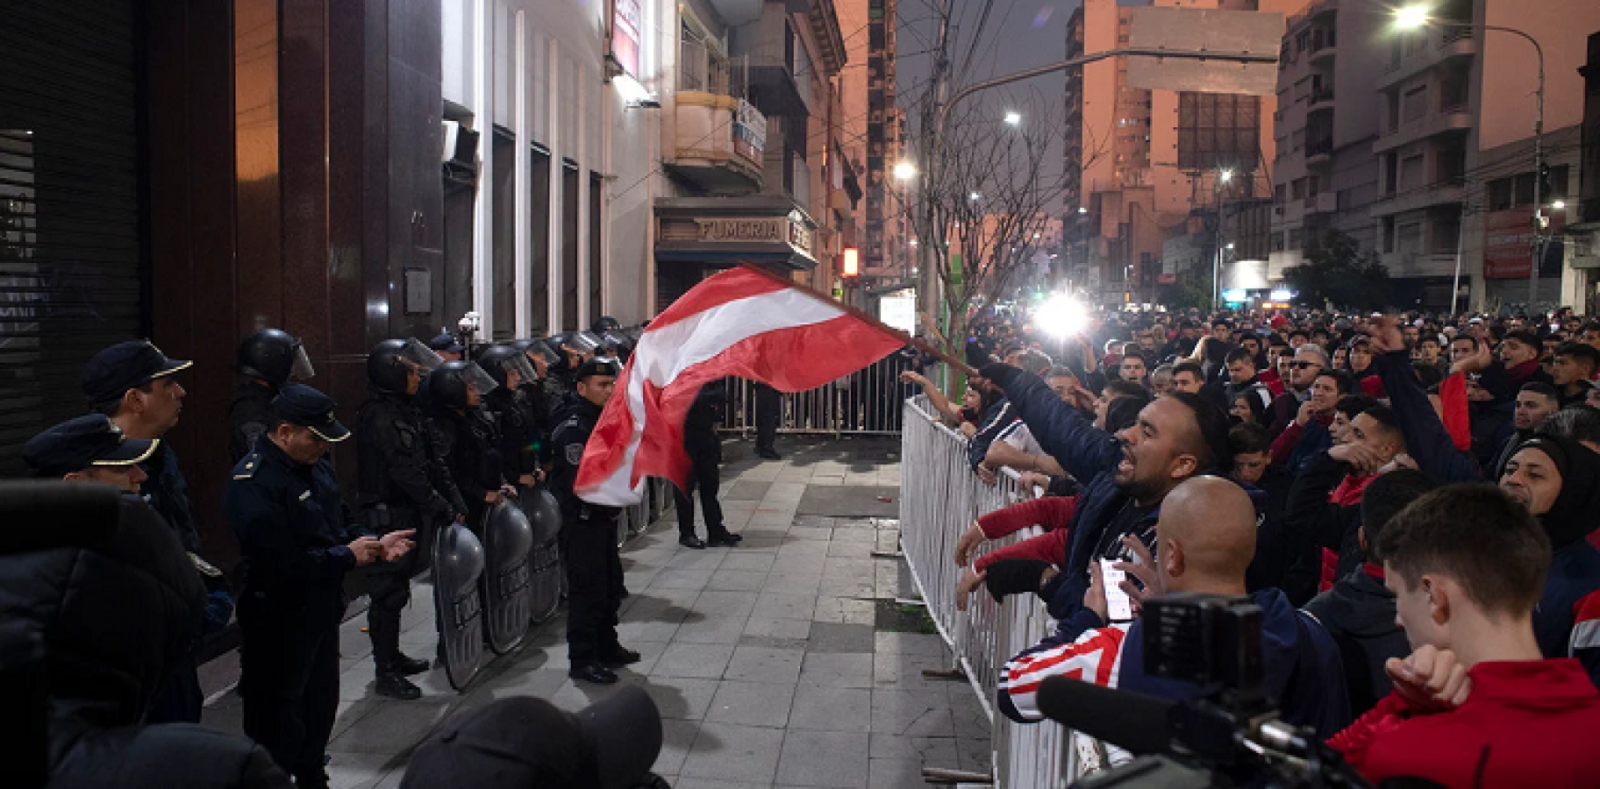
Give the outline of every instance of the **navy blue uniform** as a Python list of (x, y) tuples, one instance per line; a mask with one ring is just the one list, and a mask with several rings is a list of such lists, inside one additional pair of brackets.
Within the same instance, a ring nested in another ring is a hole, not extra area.
[(675, 505), (678, 511), (680, 539), (695, 539), (693, 493), (698, 487), (709, 538), (718, 539), (727, 535), (719, 502), (717, 498), (720, 481), (721, 443), (715, 428), (721, 423), (725, 397), (724, 383), (720, 380), (703, 385), (686, 416), (684, 426), (684, 447), (692, 463), (692, 475), (688, 489), (674, 488)]
[(298, 786), (324, 786), (323, 757), (338, 706), (338, 627), (345, 605), (342, 587), (345, 573), (356, 566), (356, 557), (346, 545), (360, 535), (349, 516), (329, 461), (325, 457), (312, 467), (297, 463), (270, 440), (264, 440), (236, 466), (224, 493), (224, 510), (236, 534), (245, 566), (245, 583), (238, 610), (242, 633), (240, 693), (244, 700), (244, 732), (265, 747), (279, 765), (296, 777)]
[(559, 422), (552, 435), (555, 457), (549, 486), (561, 505), (563, 521), (559, 536), (562, 564), (568, 577), (569, 599), (567, 634), (570, 662), (576, 667), (599, 663), (620, 649), (616, 629), (625, 580), (616, 541), (618, 508), (587, 503), (575, 496), (573, 486), (584, 449), (601, 413), (601, 407), (575, 396), (558, 415)]

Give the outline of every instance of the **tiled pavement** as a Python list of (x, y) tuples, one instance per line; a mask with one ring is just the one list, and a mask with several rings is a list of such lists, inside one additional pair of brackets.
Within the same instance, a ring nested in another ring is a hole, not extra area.
[[(619, 634), (624, 644), (643, 653), (644, 661), (621, 672), (624, 681), (645, 687), (664, 717), (665, 744), (654, 769), (676, 787), (921, 787), (923, 766), (987, 771), (989, 762), (988, 721), (967, 684), (924, 679), (922, 668), (943, 668), (948, 657), (938, 636), (877, 630), (875, 601), (904, 596), (910, 590), (902, 561), (872, 556), (875, 550), (894, 550), (899, 472), (892, 442), (871, 439), (780, 440), (785, 460), (762, 462), (748, 456), (748, 443), (727, 444), (722, 503), (728, 528), (746, 535), (738, 549), (687, 550), (677, 545), (674, 513), (622, 549), (630, 596), (624, 603)], [(336, 787), (397, 787), (411, 750), (444, 719), (496, 699), (521, 694), (545, 697), (564, 709), (580, 709), (611, 690), (568, 680), (561, 614), (534, 631), (519, 652), (492, 661), (463, 696), (451, 690), (438, 669), (419, 678), (424, 698), (401, 703), (371, 695), (370, 645), (357, 616), (343, 626), (341, 699), (328, 769)], [(429, 589), (420, 585), (403, 622), (402, 649), (415, 656), (430, 656), (435, 642)], [(216, 696), (206, 709), (205, 722), (238, 732), (241, 701), (229, 690)]]

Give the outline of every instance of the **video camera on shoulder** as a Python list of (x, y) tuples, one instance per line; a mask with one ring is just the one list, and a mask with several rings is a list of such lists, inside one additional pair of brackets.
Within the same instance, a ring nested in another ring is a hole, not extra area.
[(1364, 787), (1368, 784), (1310, 729), (1297, 728), (1280, 720), (1274, 703), (1266, 690), (1262, 653), (1262, 610), (1248, 598), (1182, 593), (1146, 601), (1142, 607), (1144, 666), (1146, 675), (1191, 683), (1202, 689), (1199, 695), (1181, 702), (1110, 688), (1063, 677), (1046, 678), (1039, 692), (1039, 707), (1045, 716), (1079, 732), (1125, 749), (1137, 757), (1124, 765), (1086, 777), (1073, 785), (1087, 789), (1154, 787)]

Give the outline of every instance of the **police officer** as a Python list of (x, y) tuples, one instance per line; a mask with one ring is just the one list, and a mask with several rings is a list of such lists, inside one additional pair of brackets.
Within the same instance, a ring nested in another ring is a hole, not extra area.
[(36, 477), (111, 485), (136, 495), (147, 475), (139, 465), (159, 449), (160, 439), (129, 438), (105, 415), (93, 414), (75, 418), (54, 426), (34, 436), (24, 445), (23, 458)]
[[(741, 536), (728, 532), (723, 522), (722, 512), (717, 497), (720, 480), (721, 442), (715, 429), (722, 420), (722, 411), (726, 398), (723, 380), (717, 380), (703, 385), (687, 414), (684, 425), (684, 447), (693, 465), (689, 488), (680, 490), (674, 486), (674, 496), (679, 519), (680, 545), (693, 549), (704, 549), (708, 544), (733, 546), (742, 540)], [(700, 540), (695, 533), (693, 492), (698, 487), (707, 529), (707, 540)]]
[(575, 495), (573, 486), (586, 444), (613, 389), (619, 370), (609, 362), (591, 359), (575, 369), (576, 394), (561, 411), (552, 438), (556, 456), (551, 475), (551, 489), (561, 503), (563, 521), (559, 539), (563, 567), (567, 573), (569, 609), (567, 623), (570, 669), (570, 678), (600, 684), (613, 684), (619, 679), (611, 669), (639, 661), (639, 653), (621, 647), (616, 631), (623, 587), (623, 575), (616, 539), (617, 508), (586, 503)]
[(493, 417), (498, 429), (498, 449), (503, 466), (502, 476), (525, 488), (535, 485), (540, 474), (537, 452), (540, 426), (524, 390), (524, 384), (536, 376), (526, 354), (511, 345), (497, 345), (485, 349), (478, 359), (479, 365), (498, 385), (483, 398), (484, 409)]
[(304, 382), (314, 377), (314, 369), (299, 339), (279, 329), (264, 327), (243, 340), (237, 351), (238, 372), (244, 378), (230, 406), (230, 462), (236, 463), (251, 450), (256, 440), (272, 422), (271, 401), (282, 387), (292, 380)]
[(411, 597), (411, 579), (426, 566), (435, 529), (453, 519), (464, 521), (468, 509), (452, 481), (429, 428), (413, 401), (422, 381), (420, 366), (406, 357), (406, 341), (389, 339), (378, 344), (366, 361), (371, 396), (358, 410), (356, 435), (359, 469), (358, 502), (362, 524), (372, 533), (415, 530), (414, 543), (425, 546), (397, 562), (380, 564), (370, 569), (368, 625), (376, 668), (375, 693), (407, 701), (419, 698), (422, 691), (405, 677), (428, 671), (429, 661), (405, 656), (399, 649), (400, 618)]
[(756, 447), (758, 456), (764, 459), (778, 460), (782, 457), (775, 449), (775, 440), (782, 409), (781, 395), (772, 387), (764, 383), (752, 382), (755, 397)]
[[(97, 353), (85, 366), (81, 375), (82, 387), (93, 411), (105, 416), (129, 439), (158, 440), (178, 423), (186, 391), (173, 376), (193, 366), (191, 361), (169, 359), (148, 340), (120, 342)], [(205, 568), (209, 593), (206, 621), (196, 625), (196, 647), (188, 661), (175, 664), (157, 688), (147, 723), (199, 722), (203, 700), (194, 664), (202, 637), (225, 626), (233, 610), (225, 579), (210, 565), (199, 560), (200, 539), (190, 507), (186, 481), (175, 453), (168, 442), (158, 442), (150, 455), (141, 461), (145, 475), (138, 490), (172, 530), (192, 559)]]
[(456, 336), (447, 332), (443, 332), (430, 340), (428, 346), (445, 361), (458, 361), (462, 360), (465, 348)]
[(361, 533), (350, 518), (326, 453), (330, 443), (346, 440), (351, 433), (335, 418), (333, 400), (306, 385), (287, 385), (272, 402), (275, 423), (249, 454), (236, 465), (224, 492), (224, 510), (236, 534), (246, 569), (246, 580), (238, 610), (242, 634), (240, 692), (244, 702), (244, 733), (266, 748), (276, 763), (295, 778), (297, 787), (326, 787), (325, 752), (338, 704), (339, 656), (338, 626), (345, 606), (342, 584), (347, 571), (377, 561), (397, 561), (413, 548), (412, 531), (391, 531), (379, 537)]
[(482, 397), (497, 387), (495, 381), (473, 362), (448, 361), (438, 367), (428, 376), (430, 416), (439, 442), (439, 450), (467, 508), (467, 524), (475, 530), (479, 527), (487, 507), (499, 503), (504, 495), (515, 495), (503, 477), (498, 435), (492, 420), (482, 407)]

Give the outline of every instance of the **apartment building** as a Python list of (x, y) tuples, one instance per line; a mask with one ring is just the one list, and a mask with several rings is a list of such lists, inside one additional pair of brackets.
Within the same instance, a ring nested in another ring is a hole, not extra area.
[[(1198, 210), (1212, 215), (1205, 232), (1215, 235), (1217, 216), (1225, 204), (1250, 203), (1271, 193), (1266, 164), (1276, 155), (1271, 125), (1263, 120), (1276, 110), (1276, 98), (1142, 89), (1128, 83), (1126, 58), (1112, 58), (1069, 71), (1066, 98), (1069, 116), (1065, 144), (1067, 167), (1080, 173), (1063, 213), (1069, 241), (1069, 277), (1080, 287), (1107, 302), (1158, 302), (1160, 286), (1176, 276), (1163, 271), (1164, 242), (1173, 235), (1191, 231), (1189, 220)], [(1068, 56), (1127, 46), (1134, 11), (1113, 0), (1088, 0), (1067, 22)], [(1155, 0), (1154, 5), (1248, 13), (1259, 11), (1287, 13), (1298, 7), (1298, 0)]]

